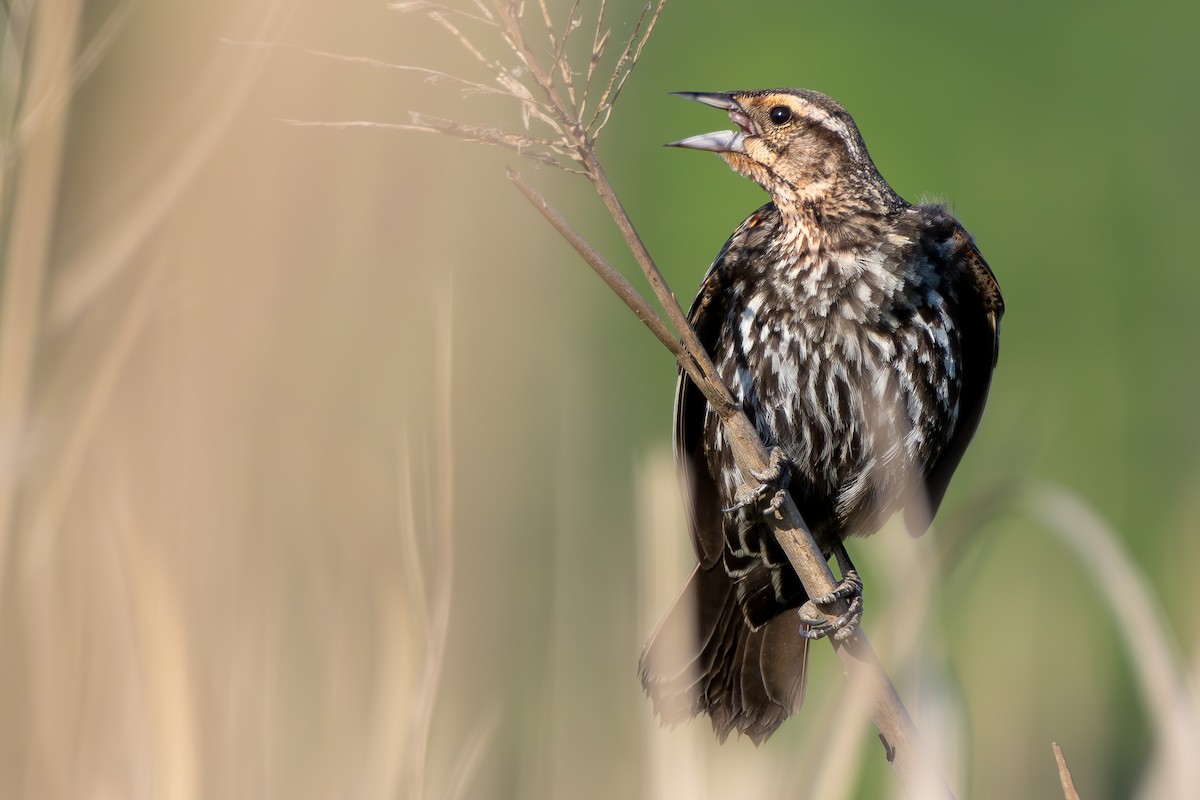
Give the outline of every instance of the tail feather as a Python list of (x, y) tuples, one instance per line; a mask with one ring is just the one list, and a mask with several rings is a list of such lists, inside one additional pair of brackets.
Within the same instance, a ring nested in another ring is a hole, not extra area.
[(671, 727), (704, 712), (710, 716), (715, 734), (722, 741), (735, 730), (760, 744), (802, 705), (805, 688), (808, 640), (799, 634), (800, 622), (793, 614), (785, 613), (756, 629), (749, 624), (737, 602), (734, 584), (719, 565), (711, 569), (697, 567), (678, 601), (661, 622), (641, 656), (639, 677), (662, 723)]

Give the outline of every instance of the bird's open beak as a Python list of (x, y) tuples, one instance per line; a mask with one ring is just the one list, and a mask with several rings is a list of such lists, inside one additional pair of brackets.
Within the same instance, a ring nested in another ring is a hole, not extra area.
[(668, 143), (667, 146), (718, 152), (745, 153), (744, 136), (755, 133), (749, 118), (731, 93), (675, 92), (671, 94), (727, 111), (731, 120), (741, 128), (737, 131), (723, 130), (699, 135)]

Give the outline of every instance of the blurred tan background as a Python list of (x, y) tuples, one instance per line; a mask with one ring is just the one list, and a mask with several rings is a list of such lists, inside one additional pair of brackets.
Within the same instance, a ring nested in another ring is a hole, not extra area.
[[(513, 163), (621, 264), (628, 264), (585, 182), (472, 145), (394, 129), (297, 127), (285, 120), (407, 122), (413, 109), (489, 124), (520, 124), (512, 109), (403, 72), (310, 51), (427, 66), (488, 80), (436, 25), (377, 2), (79, 2), (6, 3), (1, 85), (5, 159), (0, 373), (0, 798), (888, 797), (898, 792), (869, 727), (847, 701), (835, 658), (818, 646), (806, 710), (760, 750), (741, 740), (716, 748), (704, 720), (670, 733), (657, 729), (635, 678), (641, 643), (684, 582), (689, 560), (668, 454), (673, 363), (503, 179)], [(854, 114), (883, 173), (906, 198), (948, 197), (996, 271), (1010, 305), (992, 404), (932, 535), (914, 543), (896, 527), (852, 548), (868, 583), (866, 626), (962, 798), (1060, 797), (1049, 742), (1062, 743), (1085, 798), (1178, 797), (1198, 784), (1182, 763), (1196, 753), (1200, 443), (1196, 363), (1195, 142), (1200, 140), (1193, 10), (1025, 2), (969, 11), (937, 2), (836, 8), (670, 4), (599, 145), (617, 187), (680, 298), (688, 298), (725, 237), (763, 196), (712, 158), (661, 149), (660, 143), (721, 126), (720, 116), (667, 97), (665, 92), (803, 85), (838, 96)], [(611, 3), (615, 38), (627, 35), (638, 5)], [(1117, 548), (1105, 567), (1077, 554), (1102, 552), (1106, 525)]]

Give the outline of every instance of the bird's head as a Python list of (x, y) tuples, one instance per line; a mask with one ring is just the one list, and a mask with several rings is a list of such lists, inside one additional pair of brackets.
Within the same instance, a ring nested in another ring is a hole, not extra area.
[(887, 205), (899, 200), (876, 171), (852, 117), (835, 100), (817, 92), (801, 89), (780, 89), (715, 93), (680, 92), (676, 95), (725, 110), (739, 129), (717, 131), (671, 142), (670, 146), (717, 152), (733, 169), (760, 184), (784, 212), (806, 205), (840, 205), (839, 200), (855, 197), (870, 197)]

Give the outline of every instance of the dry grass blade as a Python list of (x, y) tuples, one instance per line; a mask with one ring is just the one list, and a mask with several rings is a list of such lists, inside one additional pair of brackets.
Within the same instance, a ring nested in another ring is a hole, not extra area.
[(1075, 788), (1071, 774), (1060, 746), (1055, 741), (1052, 745), (1054, 753), (1065, 800), (1081, 800), (1080, 796)]
[[(409, 754), (409, 786), (415, 799), (425, 798), (428, 746), (442, 677), (449, 626), (454, 572), (453, 526), (454, 496), (453, 440), (450, 413), (453, 397), (452, 374), (452, 315), (447, 303), (434, 340), (437, 347), (434, 408), (439, 409), (433, 428), (433, 447), (426, 449), (422, 465), (417, 465), (410, 441), (406, 438), (399, 447), (398, 505), (407, 605), (415, 619), (424, 648), (420, 682), (411, 719), (412, 745)], [(464, 751), (463, 757), (477, 760), (484, 746), (484, 738), (479, 738), (473, 751)], [(470, 771), (456, 770), (459, 784), (464, 786)], [(417, 486), (418, 475), (427, 475), (434, 485)], [(417, 513), (418, 507), (426, 510), (422, 516)]]
[(370, 120), (321, 121), (280, 118), (279, 121), (297, 127), (325, 127), (339, 129), (368, 128), (377, 128), (410, 132), (433, 133), (442, 133), (440, 129), (434, 127), (399, 123), (386, 123)]
[(555, 34), (552, 18), (545, 0), (538, 0), (539, 7), (546, 29), (548, 37), (553, 48), (556, 50), (558, 49), (558, 40)]
[[(623, 72), (611, 94), (607, 99), (607, 103), (610, 109), (616, 100), (637, 63), (640, 59), (644, 48), (660, 16), (666, 1), (661, 0), (647, 23), (643, 33), (632, 53), (626, 60), (625, 67)], [(630, 42), (634, 41), (637, 37), (637, 30), (631, 38)]]
[(522, 156), (538, 162), (570, 171), (567, 167), (550, 155), (538, 151), (538, 148), (544, 148), (554, 153), (569, 157), (571, 153), (565, 152), (558, 142), (541, 138), (508, 133), (499, 128), (475, 126), (420, 114), (413, 114), (412, 118), (415, 125), (436, 130), (440, 133), (464, 140), (494, 145), (512, 149)]
[[(4, 159), (1, 163), (6, 170), (11, 169), (13, 160), (17, 158), (24, 143), (39, 130), (45, 119), (61, 112), (80, 85), (100, 64), (125, 26), (134, 4), (131, 0), (124, 0), (105, 16), (100, 28), (73, 59), (69, 66), (69, 75), (51, 91), (24, 97), (18, 85), (5, 86), (4, 93), (25, 104), (20, 110), (20, 116), (7, 121), (5, 130), (13, 129), (5, 136), (3, 147)], [(26, 23), (19, 17), (12, 20), (11, 7), (5, 11), (6, 22), (13, 23), (5, 27), (17, 29), (5, 31), (3, 45), (6, 60), (0, 67), (3, 81), (19, 80), (23, 70), (17, 65), (24, 54), (23, 28)], [(19, 59), (10, 63), (9, 58)], [(9, 56), (10, 46), (14, 52)], [(6, 98), (5, 106), (10, 105)]]
[(660, 0), (648, 22), (646, 18), (654, 4), (649, 3), (645, 6), (632, 34), (629, 38), (598, 103), (592, 118), (587, 125), (593, 136), (598, 136), (610, 118), (612, 107), (640, 57), (644, 47), (665, 5), (665, 0)]
[(407, 755), (406, 780), (413, 798), (423, 798), (425, 794), (428, 748), (434, 708), (442, 673), (442, 660), (445, 631), (438, 626), (434, 610), (437, 604), (426, 587), (425, 564), (437, 563), (424, 549), (431, 544), (436, 544), (436, 535), (427, 536), (433, 542), (423, 542), (420, 531), (427, 529), (416, 518), (416, 493), (412, 451), (407, 436), (399, 448), (398, 502), (400, 511), (401, 547), (405, 579), (403, 583), (408, 607), (421, 633), (419, 639), (425, 646), (419, 681), (409, 722), (411, 734)]
[(570, 8), (562, 35), (555, 40), (553, 29), (548, 10), (545, 4), (545, 0), (540, 0), (547, 26), (555, 52), (554, 63), (558, 67), (561, 78), (571, 104), (578, 109), (576, 92), (573, 77), (570, 68), (569, 60), (566, 56), (566, 48), (573, 32), (581, 26), (583, 20), (577, 16), (580, 0), (575, 0)]
[(430, 83), (445, 82), (457, 84), (467, 93), (513, 96), (511, 92), (466, 79), (437, 70), (423, 67), (396, 64), (362, 56), (353, 56), (318, 50), (291, 43), (263, 41), (242, 41), (223, 38), (218, 41), (228, 44), (248, 47), (290, 49), (321, 58), (347, 63), (360, 64), (382, 69), (417, 73), (425, 76)]
[(484, 55), (482, 51), (475, 46), (467, 36), (442, 13), (430, 13), (430, 18), (446, 30), (473, 56), (482, 64), (493, 70), (501, 70), (498, 63)]
[[(21, 442), (29, 425), (34, 392), (35, 367), (46, 324), (44, 299), (58, 203), (57, 189), (61, 172), (69, 119), (63, 109), (74, 85), (76, 69), (73, 59), (82, 16), (79, 8), (57, 8), (50, 4), (29, 12), (28, 40), (22, 43), (16, 86), (6, 86), (4, 113), (13, 128), (4, 132), (5, 152), (2, 217), (0, 288), (0, 432), (0, 458), (7, 464), (17, 463)], [(11, 531), (19, 498), (17, 480), (7, 479), (0, 483), (0, 569), (6, 578)], [(13, 170), (9, 160), (20, 161), (20, 170)]]
[[(69, 261), (61, 270), (50, 306), (49, 323), (61, 327), (77, 317), (123, 271), (130, 256), (145, 243), (159, 222), (166, 218), (198, 176), (252, 93), (266, 59), (255, 57), (228, 63), (218, 60), (202, 73), (182, 104), (156, 130), (132, 179), (146, 181), (135, 202), (123, 209), (122, 224), (111, 225), (98, 235), (83, 257)], [(249, 29), (255, 39), (278, 29), (278, 21), (284, 14), (282, 0), (254, 5)], [(180, 122), (195, 108), (207, 109), (198, 124)], [(187, 140), (182, 147), (170, 147), (176, 137)]]
[[(546, 104), (538, 102), (514, 72), (507, 69), (497, 61), (487, 58), (479, 48), (472, 44), (469, 38), (443, 15), (434, 13), (430, 17), (449, 32), (479, 61), (492, 71), (494, 79), (512, 96), (520, 101), (525, 128), (529, 128), (529, 120), (535, 117), (545, 123), (560, 137), (564, 136), (563, 124), (569, 124), (570, 120), (553, 102)], [(518, 55), (551, 101), (556, 99), (552, 82), (543, 75), (529, 53), (528, 49), (518, 45), (523, 42), (523, 33), (519, 25), (513, 25), (509, 17), (501, 13), (505, 23), (502, 32), (504, 38)]]
[(113, 507), (113, 540), (116, 568), (130, 636), (136, 657), (132, 660), (149, 725), (157, 744), (152, 761), (158, 764), (160, 796), (174, 798), (197, 798), (202, 759), (197, 733), (199, 681), (195, 671), (200, 660), (189, 643), (186, 605), (167, 561), (151, 544), (152, 538), (139, 528), (136, 513), (137, 491), (130, 489), (128, 479), (122, 474)]
[[(429, 81), (453, 83), (468, 93), (508, 97), (519, 103), (524, 128), (528, 131), (535, 120), (545, 125), (552, 135), (548, 137), (512, 133), (494, 126), (477, 125), (413, 113), (411, 124), (385, 123), (365, 121), (310, 121), (286, 120), (289, 124), (313, 127), (359, 128), (384, 128), (414, 132), (436, 132), (462, 140), (504, 147), (537, 163), (576, 173), (581, 171), (570, 166), (569, 162), (582, 163), (578, 151), (579, 143), (569, 132), (578, 129), (578, 119), (570, 103), (562, 104), (552, 74), (544, 73), (526, 42), (520, 16), (522, 7), (497, 5), (493, 12), (480, 3), (475, 4), (486, 17), (464, 14), (468, 18), (500, 29), (502, 37), (523, 64), (512, 70), (489, 56), (451, 18), (458, 10), (436, 3), (416, 0), (392, 4), (392, 8), (404, 12), (421, 12), (453, 37), (475, 60), (489, 71), (497, 85), (493, 86), (427, 67), (396, 64), (361, 56), (350, 56), (288, 44), (259, 41), (230, 42), (255, 47), (287, 47), (318, 57), (379, 68), (416, 73), (425, 76)], [(561, 70), (562, 82), (569, 95), (574, 96), (571, 74), (563, 52), (570, 34), (579, 25), (576, 0), (562, 36), (556, 36), (548, 5), (541, 3), (543, 21), (556, 53), (553, 68)], [(539, 101), (522, 80), (530, 75), (547, 99)]]
[(606, 6), (606, 0), (601, 0), (599, 11), (593, 37), (592, 51), (587, 70), (583, 95), (583, 102), (580, 109), (586, 108), (590, 94), (593, 77), (605, 50), (610, 30), (604, 30), (604, 22)]
[[(665, 4), (665, 0), (645, 5), (586, 126), (582, 123), (593, 78), (604, 55), (612, 31), (604, 29), (607, 1), (601, 0), (583, 92), (577, 92), (566, 49), (572, 33), (581, 25), (578, 0), (573, 1), (561, 34), (557, 34), (547, 0), (539, 0), (538, 6), (553, 57), (548, 70), (539, 62), (527, 38), (523, 19), (524, 3), (494, 2), (491, 11), (479, 1), (475, 4), (486, 17), (479, 17), (436, 3), (414, 0), (391, 4), (398, 11), (423, 13), (450, 34), (476, 61), (488, 69), (499, 88), (424, 67), (392, 64), (365, 57), (346, 56), (299, 47), (310, 54), (342, 61), (419, 73), (434, 81), (450, 81), (471, 92), (510, 96), (519, 102), (524, 126), (527, 130), (535, 119), (553, 131), (554, 139), (512, 134), (494, 127), (431, 119), (415, 121), (413, 126), (391, 126), (398, 129), (427, 131), (434, 130), (460, 139), (507, 147), (534, 161), (574, 172), (580, 171), (564, 165), (563, 160), (583, 164), (579, 148), (589, 147), (610, 117), (611, 108), (632, 71)], [(500, 29), (501, 36), (522, 66), (512, 70), (487, 55), (450, 17), (463, 15)], [(332, 123), (341, 127), (367, 127), (366, 123)], [(537, 99), (529, 89), (535, 86), (544, 99)]]
[(129, 299), (119, 327), (97, 367), (97, 371), (87, 393), (61, 457), (56, 464), (42, 501), (33, 514), (29, 529), (34, 558), (42, 558), (54, 548), (56, 538), (63, 529), (62, 521), (70, 509), (80, 477), (83, 472), (89, 447), (102, 423), (104, 410), (111, 400), (151, 314), (154, 296), (163, 276), (163, 268), (157, 264), (140, 278), (140, 282)]
[[(489, 58), (479, 49), (471, 41), (459, 28), (449, 21), (446, 15), (440, 12), (429, 12), (429, 18), (449, 32), (476, 60), (493, 72), (495, 78), (503, 85), (510, 84), (514, 80), (511, 74), (497, 62)], [(528, 94), (527, 90), (524, 94)]]
[(479, 16), (460, 9), (426, 0), (405, 0), (401, 2), (395, 2), (388, 4), (387, 8), (403, 13), (426, 13), (453, 14), (489, 26), (496, 27), (496, 23), (491, 14), (484, 6), (477, 4), (484, 16)]
[[(578, 122), (570, 111), (571, 105), (563, 101), (558, 94), (553, 78), (553, 65), (550, 72), (543, 69), (526, 37), (522, 19), (523, 4), (511, 6), (507, 8), (497, 4), (496, 11), (502, 22), (501, 30), (503, 38), (514, 54), (520, 61), (544, 96), (545, 104), (535, 103), (530, 96), (530, 103), (544, 111), (548, 121), (560, 136), (566, 137), (565, 128), (569, 128)], [(512, 81), (519, 82), (513, 73), (509, 72), (507, 74)]]
[(486, 717), (460, 747), (450, 783), (443, 796), (449, 800), (456, 800), (465, 796), (470, 781), (477, 773), (484, 754), (493, 737), (496, 726), (496, 718), (494, 714)]
[(567, 172), (580, 173), (581, 171), (570, 168), (550, 154), (539, 150), (544, 149), (556, 152), (557, 145), (553, 141), (508, 133), (499, 128), (474, 126), (424, 115), (413, 114), (414, 124), (388, 123), (366, 120), (320, 121), (281, 119), (285, 123), (299, 127), (322, 127), (339, 129), (372, 128), (425, 133), (438, 133), (465, 141), (502, 147), (512, 150), (521, 156), (534, 162), (557, 168)]
[(1107, 603), (1127, 651), (1141, 691), (1159, 737), (1157, 765), (1147, 780), (1158, 788), (1149, 796), (1200, 797), (1200, 764), (1194, 756), (1200, 749), (1200, 701), (1183, 668), (1183, 661), (1165, 627), (1165, 616), (1155, 601), (1150, 585), (1124, 550), (1116, 533), (1097, 513), (1068, 490), (1048, 486), (1037, 491), (1030, 500), (1033, 515), (1068, 544), (1097, 586), (1098, 594)]
[(550, 8), (546, 4), (546, 0), (538, 0), (538, 4), (541, 8), (541, 19), (546, 25), (546, 34), (550, 39), (550, 45), (554, 52), (554, 59), (553, 64), (557, 66), (559, 76), (563, 81), (563, 87), (566, 91), (566, 96), (575, 107), (575, 80), (571, 73), (571, 66), (569, 61), (566, 57), (566, 44), (571, 40), (571, 36), (583, 21), (575, 15), (580, 7), (580, 0), (576, 0), (567, 14), (562, 36), (554, 36), (554, 21), (550, 15)]

